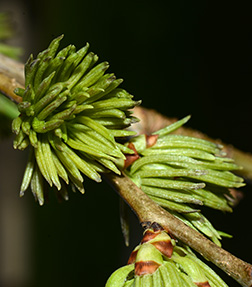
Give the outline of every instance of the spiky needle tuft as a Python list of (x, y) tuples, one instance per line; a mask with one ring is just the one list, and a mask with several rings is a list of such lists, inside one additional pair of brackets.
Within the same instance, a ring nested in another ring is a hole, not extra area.
[(59, 51), (58, 50), (63, 35), (52, 41), (48, 48), (40, 53), (35, 59), (32, 54), (25, 65), (25, 89), (15, 89), (16, 94), (22, 97), (22, 101), (18, 106), (20, 114), (13, 122), (12, 129), (16, 136), (14, 143), (14, 149), (24, 150), (30, 145), (30, 156), (25, 171), (20, 193), (22, 195), (29, 186), (41, 206), (44, 202), (44, 178), (50, 186), (55, 186), (63, 198), (68, 199), (65, 185), (70, 183), (81, 192), (84, 193), (83, 180), (83, 174), (97, 182), (101, 181), (100, 172), (112, 171), (119, 174), (120, 172), (115, 163), (116, 159), (123, 159), (125, 151), (129, 151), (126, 147), (117, 143), (116, 138), (134, 135), (134, 132), (123, 130), (137, 120), (132, 116), (129, 110), (141, 102), (134, 101), (129, 93), (123, 89), (117, 87), (123, 82), (113, 74), (105, 73), (109, 66), (107, 62), (96, 64), (99, 57), (92, 52), (88, 52), (89, 44), (77, 51), (74, 45), (70, 45)]

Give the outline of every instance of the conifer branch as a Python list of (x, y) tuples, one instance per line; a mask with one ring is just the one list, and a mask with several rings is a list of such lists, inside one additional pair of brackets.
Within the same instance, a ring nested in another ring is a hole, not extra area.
[(112, 173), (106, 175), (106, 177), (119, 194), (129, 205), (138, 217), (140, 222), (144, 222), (149, 221), (158, 223), (171, 235), (185, 243), (200, 254), (205, 258), (213, 263), (224, 271), (243, 286), (252, 286), (252, 265), (249, 264), (241, 260), (218, 246), (193, 229), (184, 224), (182, 221), (176, 218), (168, 212), (163, 209), (152, 200), (125, 175), (119, 176)]
[[(0, 91), (14, 102), (19, 103), (22, 99), (18, 96), (12, 91), (17, 87), (24, 88), (24, 64), (23, 64), (4, 55), (0, 54)], [(243, 167), (243, 169), (239, 171), (239, 174), (245, 178), (252, 179), (252, 155), (249, 153), (243, 152), (229, 144), (224, 143), (219, 140), (218, 141), (211, 138), (201, 132), (188, 128), (181, 127), (179, 130), (180, 134), (202, 138), (211, 141), (221, 143), (224, 147), (224, 149), (229, 157), (233, 158), (238, 165)], [(134, 115), (141, 120), (138, 123), (134, 125), (134, 129), (139, 133), (144, 131), (144, 133), (148, 134), (172, 123), (177, 119), (167, 117), (159, 113), (154, 110), (147, 109), (142, 107), (134, 107)]]
[[(140, 222), (149, 221), (154, 221), (160, 224), (171, 234), (178, 239), (187, 244), (206, 258), (214, 263), (240, 283), (243, 286), (252, 286), (252, 266), (242, 261), (216, 245), (194, 230), (187, 226), (182, 222), (160, 207), (154, 202), (126, 176), (119, 176), (112, 173), (105, 175), (120, 195), (132, 208), (139, 218)], [(15, 102), (17, 103), (21, 102), (21, 98), (15, 95), (13, 91), (16, 87), (24, 88), (24, 84), (23, 65), (4, 56), (0, 55), (0, 91)], [(240, 174), (252, 179), (252, 156), (239, 151), (228, 145), (224, 145), (226, 149), (236, 161), (240, 165), (244, 166), (243, 170)], [(210, 139), (201, 133), (185, 128), (181, 128), (180, 133), (187, 135)], [(155, 122), (149, 111), (143, 108), (138, 108), (134, 110), (145, 114), (146, 119), (142, 119), (142, 116), (136, 115), (142, 120), (141, 123), (146, 123), (147, 119), (151, 117), (152, 122)], [(159, 113), (153, 112), (159, 117), (161, 125), (167, 125), (167, 123), (174, 121), (157, 114)], [(157, 127), (161, 128), (162, 126)]]
[[(227, 154), (228, 157), (233, 158), (237, 165), (244, 167), (242, 170), (237, 171), (237, 175), (238, 174), (248, 179), (252, 180), (252, 156), (250, 153), (241, 151), (230, 144), (225, 143), (218, 139), (218, 140), (211, 138), (205, 134), (197, 130), (185, 127), (181, 127), (180, 129), (174, 132), (182, 135), (195, 137), (203, 139), (220, 144), (224, 147), (223, 149)], [(151, 133), (175, 122), (178, 119), (167, 117), (161, 114), (154, 110), (145, 108), (140, 106), (134, 108), (134, 115), (140, 120), (139, 123), (135, 124), (134, 129), (139, 133), (151, 134)]]

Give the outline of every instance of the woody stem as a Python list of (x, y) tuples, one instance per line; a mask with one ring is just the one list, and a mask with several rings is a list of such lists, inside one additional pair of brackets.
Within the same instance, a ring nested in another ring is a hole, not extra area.
[(195, 230), (191, 228), (162, 208), (153, 201), (125, 175), (120, 176), (110, 173), (106, 174), (106, 178), (118, 193), (129, 205), (138, 217), (140, 222), (145, 222), (147, 221), (159, 223), (168, 233), (185, 243), (224, 271), (243, 286), (252, 286), (252, 266), (219, 247), (211, 241)]

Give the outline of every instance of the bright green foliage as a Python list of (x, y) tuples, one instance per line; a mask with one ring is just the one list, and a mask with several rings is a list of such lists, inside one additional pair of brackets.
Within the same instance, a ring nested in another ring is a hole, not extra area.
[(210, 238), (219, 245), (220, 233), (214, 229), (210, 222), (204, 217), (199, 208), (203, 205), (226, 212), (232, 212), (232, 196), (230, 192), (230, 188), (238, 188), (244, 186), (243, 179), (235, 175), (232, 171), (240, 169), (231, 159), (226, 157), (220, 145), (201, 139), (172, 133), (189, 120), (189, 116), (154, 133), (157, 139), (154, 145), (150, 147), (146, 147), (146, 137), (141, 135), (132, 139), (131, 143), (133, 143), (140, 156), (127, 170), (127, 173), (131, 178), (150, 198), (182, 220), (191, 227), (199, 230)]
[(98, 58), (94, 53), (88, 52), (89, 44), (77, 51), (74, 45), (70, 45), (58, 52), (58, 48), (63, 35), (50, 42), (49, 48), (38, 54), (36, 59), (31, 55), (25, 66), (25, 90), (19, 88), (15, 92), (24, 99), (18, 106), (21, 115), (13, 121), (12, 129), (16, 136), (14, 143), (14, 148), (23, 150), (30, 145), (30, 155), (21, 187), (21, 196), (29, 186), (40, 204), (44, 204), (44, 192), (43, 183), (44, 179), (52, 186), (56, 187), (64, 199), (68, 198), (64, 184), (70, 184), (83, 193), (83, 174), (97, 182), (101, 181), (100, 173), (109, 170), (121, 174), (115, 163), (119, 159), (125, 159), (121, 147), (125, 152), (125, 147), (117, 143), (115, 137), (122, 137), (135, 134), (132, 132), (123, 130), (136, 120), (129, 110), (139, 103), (133, 100), (131, 94), (117, 87), (123, 82), (112, 74), (105, 73), (109, 66), (107, 61), (96, 65)]

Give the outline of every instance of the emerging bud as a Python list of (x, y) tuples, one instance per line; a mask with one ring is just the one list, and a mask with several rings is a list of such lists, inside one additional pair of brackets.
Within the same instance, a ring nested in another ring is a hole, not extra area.
[[(98, 58), (93, 52), (88, 53), (89, 43), (77, 52), (75, 46), (70, 45), (58, 52), (58, 48), (63, 35), (52, 41), (47, 49), (38, 54), (37, 58), (30, 57), (25, 65), (25, 89), (16, 89), (15, 91), (23, 100), (18, 106), (21, 115), (13, 121), (12, 129), (16, 136), (14, 143), (14, 148), (22, 150), (30, 145), (30, 158), (35, 156), (35, 160), (31, 159), (34, 164), (28, 162), (20, 193), (22, 196), (29, 185), (40, 204), (44, 204), (43, 177), (51, 186), (55, 186), (61, 195), (61, 190), (66, 190), (65, 185), (71, 183), (73, 187), (84, 193), (82, 173), (97, 182), (101, 181), (100, 173), (111, 171), (121, 174), (116, 162), (125, 159), (124, 152), (130, 150), (121, 144), (117, 142), (117, 138), (133, 135), (135, 132), (123, 130), (137, 120), (128, 111), (141, 102), (134, 101), (129, 93), (117, 87), (123, 82), (112, 74), (105, 74), (109, 66), (107, 61), (96, 65)], [(64, 198), (69, 198), (64, 195), (67, 193), (63, 192)]]
[[(176, 246), (173, 240), (173, 250), (172, 255), (166, 256), (165, 245), (161, 244), (162, 248), (161, 251), (156, 244), (155, 246), (155, 242), (165, 241), (170, 238), (160, 225), (154, 222), (145, 224), (147, 227), (140, 245), (137, 246), (131, 254), (128, 265), (120, 268), (111, 275), (106, 284), (106, 287), (113, 287), (142, 286), (146, 287), (163, 286), (172, 286), (181, 287), (188, 286), (211, 287), (217, 286), (222, 287), (228, 287), (217, 274), (209, 267), (195, 256), (189, 248), (177, 242)], [(168, 250), (171, 248), (168, 245)]]

